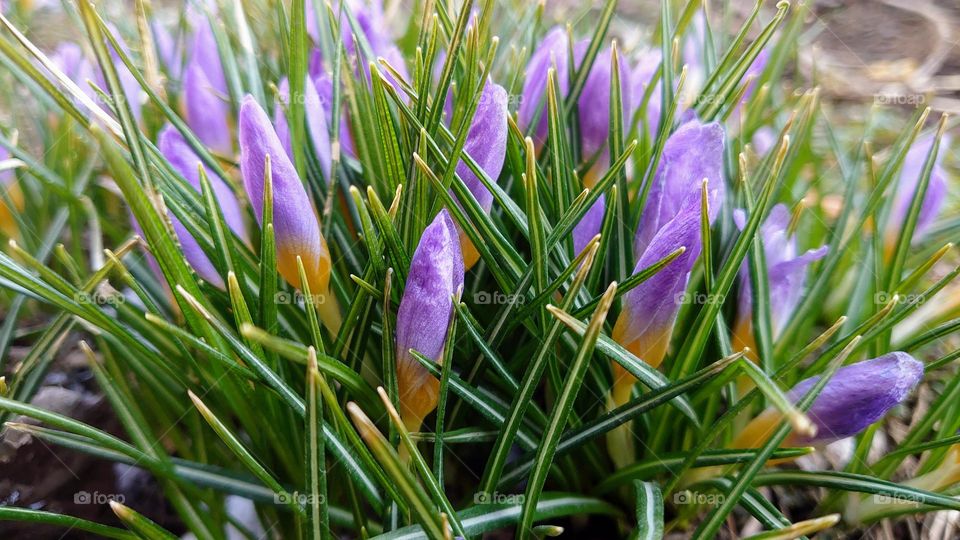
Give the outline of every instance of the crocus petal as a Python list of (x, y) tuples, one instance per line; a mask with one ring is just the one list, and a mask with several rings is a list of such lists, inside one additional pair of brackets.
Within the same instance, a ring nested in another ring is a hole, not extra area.
[(160, 133), (158, 137), (158, 149), (171, 164), (190, 184), (193, 188), (200, 192), (201, 188), (198, 166), (202, 166), (205, 174), (209, 180), (224, 216), (225, 221), (229, 228), (245, 241), (248, 239), (243, 220), (243, 214), (236, 196), (232, 188), (222, 179), (207, 168), (179, 132), (172, 126), (168, 125)]
[(436, 362), (440, 362), (453, 308), (453, 297), (463, 285), (464, 271), (457, 230), (447, 211), (443, 209), (424, 231), (413, 256), (397, 316), (396, 343), (398, 387), (402, 416), (410, 429), (418, 430), (423, 418), (435, 408), (440, 382), (433, 377), (410, 355), (409, 350), (413, 349)]
[(539, 145), (543, 144), (547, 136), (548, 124), (546, 109), (547, 81), (548, 70), (552, 67), (556, 67), (556, 75), (559, 88), (562, 94), (566, 94), (568, 86), (568, 67), (569, 47), (566, 31), (557, 25), (548, 32), (532, 55), (526, 67), (524, 84), (518, 112), (518, 118), (521, 129), (527, 130), (535, 118), (539, 115), (536, 129), (534, 130), (535, 142)]
[[(370, 56), (364, 56), (365, 51), (360, 47), (349, 21), (345, 16), (341, 19), (341, 26), (345, 30), (341, 32), (344, 45), (348, 55), (357, 57), (358, 68), (364, 75), (370, 81), (369, 62), (378, 63), (378, 59), (382, 57), (393, 67), (402, 79), (409, 81), (410, 79), (405, 60), (389, 32), (390, 25), (383, 12), (381, 0), (373, 0), (368, 3), (355, 0), (350, 0), (346, 5), (346, 9), (350, 9), (357, 23), (358, 29), (369, 46)], [(391, 73), (381, 68), (386, 81), (399, 90), (399, 85)], [(401, 91), (401, 97), (406, 95)]]
[(152, 21), (151, 26), (154, 41), (158, 56), (166, 70), (169, 77), (174, 80), (179, 80), (183, 70), (183, 61), (182, 63), (183, 50), (181, 41), (175, 37), (165, 26), (157, 21)]
[(92, 64), (78, 44), (71, 42), (64, 42), (58, 45), (51, 57), (52, 62), (72, 81), (78, 86), (85, 95), (96, 102), (98, 97), (87, 81), (95, 81), (99, 80)]
[(297, 172), (287, 155), (266, 114), (252, 96), (246, 95), (241, 105), (239, 121), (240, 165), (246, 191), (258, 221), (262, 224), (264, 177), (266, 156), (270, 156), (274, 204), (273, 215), (279, 273), (294, 287), (301, 287), (296, 259), (299, 255), (303, 262), (311, 292), (315, 294), (325, 294), (328, 289), (330, 269), (330, 256), (321, 232), (316, 212)]
[[(610, 129), (610, 100), (612, 71), (611, 49), (607, 48), (600, 51), (585, 82), (583, 89), (578, 101), (579, 123), (582, 153), (585, 158), (604, 157), (598, 154), (607, 146)], [(622, 54), (618, 56), (621, 98), (622, 102), (622, 123), (625, 132), (629, 130), (630, 112), (630, 105), (633, 101), (630, 66)], [(586, 40), (575, 46), (575, 58), (579, 66), (589, 44)], [(598, 166), (606, 167), (608, 160), (597, 159)]]
[[(330, 76), (323, 72), (320, 76), (314, 77), (314, 83), (327, 122), (330, 122), (333, 117), (333, 85)], [(339, 131), (339, 142), (342, 152), (350, 156), (356, 156), (353, 144), (350, 130), (346, 104), (344, 104), (339, 116), (340, 120)]]
[(590, 207), (579, 222), (575, 226), (573, 232), (573, 239), (574, 253), (579, 254), (594, 237), (600, 233), (605, 213), (605, 197), (602, 193), (597, 201)]
[[(229, 186), (220, 178), (212, 174), (200, 160), (176, 129), (168, 125), (161, 132), (158, 138), (158, 149), (176, 171), (181, 174), (193, 188), (199, 192), (201, 188), (198, 166), (203, 166), (204, 171), (210, 182), (227, 224), (245, 242), (247, 237), (244, 227), (240, 207), (235, 195)], [(200, 246), (179, 219), (171, 215), (171, 221), (186, 259), (201, 277), (216, 287), (223, 288), (224, 284), (222, 277)]]
[[(880, 357), (840, 368), (828, 382), (806, 414), (817, 425), (817, 434), (813, 437), (791, 436), (790, 442), (798, 445), (807, 444), (826, 444), (858, 433), (884, 416), (889, 410), (903, 401), (923, 377), (924, 365), (905, 352), (892, 352)], [(807, 393), (819, 379), (819, 375), (800, 382), (787, 394), (791, 400), (797, 401)]]
[[(785, 205), (778, 204), (771, 209), (770, 214), (760, 229), (768, 277), (772, 328), (774, 337), (778, 336), (785, 326), (802, 298), (807, 266), (811, 263), (824, 257), (828, 250), (825, 245), (798, 255), (795, 237), (788, 234), (788, 227), (792, 216)], [(749, 318), (752, 312), (752, 291), (748, 264), (746, 260), (740, 269), (741, 285), (738, 304), (738, 316)], [(743, 229), (746, 222), (746, 214), (740, 209), (734, 211), (734, 220), (739, 229)]]
[[(488, 81), (485, 85), (476, 111), (471, 123), (464, 146), (463, 151), (472, 157), (490, 179), (495, 181), (500, 175), (505, 157), (508, 130), (507, 117), (508, 96), (506, 90), (499, 85)], [(468, 166), (462, 159), (455, 170), (485, 211), (489, 211), (492, 204), (493, 196)]]
[(686, 250), (656, 274), (624, 295), (623, 309), (615, 325), (613, 336), (616, 341), (652, 366), (658, 366), (665, 354), (675, 320), (684, 296), (690, 272), (701, 250), (700, 225), (700, 207), (698, 201), (693, 201), (678, 212), (674, 218), (665, 224), (653, 238), (637, 263), (634, 272), (638, 272), (654, 264), (682, 246)]
[[(630, 109), (631, 113), (643, 106), (643, 99), (658, 68), (661, 60), (661, 52), (655, 48), (641, 54), (636, 64), (631, 71), (631, 101)], [(657, 86), (650, 91), (650, 97), (646, 104), (645, 115), (648, 132), (651, 137), (655, 135), (658, 129), (662, 105), (662, 95), (660, 89), (661, 84), (658, 80)]]
[[(331, 158), (330, 140), (326, 114), (314, 82), (308, 76), (304, 86), (303, 106), (308, 130), (312, 145), (322, 170), (325, 179), (329, 182), (330, 178)], [(287, 118), (287, 111), (290, 101), (288, 79), (283, 79), (278, 88), (278, 101), (274, 110), (274, 123), (277, 134), (289, 158), (294, 160)]]
[(198, 23), (193, 39), (189, 60), (184, 70), (183, 95), (187, 122), (200, 140), (215, 152), (225, 155), (232, 155), (233, 149), (230, 121), (231, 107), (228, 99), (229, 95), (216, 41), (211, 26), (204, 16), (197, 15)]
[[(918, 140), (905, 156), (886, 229), (887, 243), (892, 244), (896, 241), (905, 222), (915, 193), (920, 181), (927, 156), (933, 146), (934, 138), (931, 134)], [(939, 213), (945, 199), (947, 191), (946, 176), (942, 166), (942, 158), (949, 143), (949, 137), (943, 136), (941, 146), (935, 160), (929, 183), (920, 211), (914, 234), (914, 239), (922, 238)]]
[(670, 136), (665, 145), (634, 240), (634, 251), (638, 256), (644, 252), (651, 240), (669, 219), (692, 200), (700, 201), (702, 180), (708, 179), (709, 222), (713, 222), (725, 197), (723, 170), (724, 130), (718, 122), (703, 124), (696, 119), (683, 124)]

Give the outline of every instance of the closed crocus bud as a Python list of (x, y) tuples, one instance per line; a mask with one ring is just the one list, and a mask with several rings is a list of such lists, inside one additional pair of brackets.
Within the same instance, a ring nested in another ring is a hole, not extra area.
[[(463, 151), (470, 156), (494, 183), (501, 173), (505, 157), (508, 130), (507, 117), (508, 96), (504, 88), (492, 82), (488, 81), (485, 85), (467, 135)], [(462, 179), (481, 207), (489, 213), (494, 197), (462, 159), (456, 167), (457, 175)], [(471, 240), (461, 231), (460, 238), (464, 259), (464, 264), (467, 269), (471, 268), (480, 257)]]
[(183, 78), (183, 97), (187, 122), (198, 138), (212, 150), (222, 155), (232, 155), (233, 149), (230, 121), (231, 107), (229, 101), (224, 77), (213, 34), (209, 25), (205, 22), (200, 25), (194, 38), (193, 47)]
[[(349, 0), (346, 5), (346, 9), (350, 9), (364, 38), (369, 46), (369, 51), (364, 51), (356, 40), (352, 29), (347, 18), (343, 17), (341, 21), (343, 30), (342, 37), (348, 55), (355, 56), (368, 81), (370, 76), (369, 69), (369, 62), (379, 63), (378, 59), (383, 58), (394, 68), (403, 80), (410, 81), (404, 58), (389, 32), (391, 25), (384, 13), (381, 0)], [(396, 88), (400, 88), (391, 73), (387, 72), (383, 76)], [(369, 52), (372, 56), (366, 56), (365, 52)], [(401, 97), (406, 95), (401, 92)]]
[(162, 24), (154, 20), (151, 24), (152, 33), (158, 57), (164, 66), (169, 77), (174, 80), (179, 80), (182, 74), (183, 62), (182, 60), (183, 52), (182, 42), (176, 37)]
[[(888, 255), (892, 254), (907, 218), (916, 190), (919, 185), (926, 159), (934, 143), (934, 135), (929, 135), (917, 140), (904, 159), (897, 187), (894, 191), (894, 199), (886, 226), (884, 243)], [(941, 147), (935, 160), (927, 190), (922, 203), (914, 232), (914, 240), (922, 238), (936, 218), (945, 200), (947, 188), (946, 174), (942, 166), (942, 157), (945, 153), (943, 149), (949, 146), (949, 137), (944, 136), (941, 141)]]
[[(591, 188), (608, 165), (609, 159), (607, 144), (610, 126), (610, 96), (612, 72), (612, 56), (610, 47), (598, 52), (578, 100), (578, 114), (581, 149), (584, 160), (594, 163), (584, 177), (584, 184)], [(552, 66), (556, 68), (555, 75), (562, 98), (569, 92), (569, 42), (564, 28), (554, 27), (542, 40), (527, 65), (521, 103), (518, 112), (519, 124), (526, 130), (538, 116), (534, 139), (538, 147), (545, 141), (548, 129), (547, 86), (547, 73)], [(629, 65), (622, 56), (618, 57), (624, 131), (628, 130), (633, 96), (631, 70)], [(579, 67), (589, 45), (589, 40), (583, 40), (573, 45), (574, 64)]]
[(631, 101), (630, 112), (635, 111), (644, 105), (644, 98), (649, 90), (650, 96), (646, 103), (644, 118), (646, 122), (647, 130), (651, 138), (655, 136), (658, 129), (662, 106), (661, 84), (658, 80), (656, 87), (649, 89), (651, 83), (661, 61), (661, 52), (656, 49), (651, 49), (641, 54), (631, 72)]
[[(654, 275), (624, 295), (622, 308), (614, 327), (612, 337), (616, 342), (653, 367), (658, 367), (664, 359), (679, 309), (685, 298), (685, 291), (691, 270), (701, 250), (700, 204), (696, 201), (682, 209), (655, 235), (638, 261), (634, 272), (638, 272), (654, 264), (683, 246), (684, 252), (670, 262)], [(610, 432), (608, 439), (608, 448), (616, 465), (620, 467), (632, 462), (634, 454), (629, 422)], [(607, 408), (611, 410), (628, 402), (636, 378), (614, 361), (612, 365), (613, 382)]]
[[(610, 47), (600, 51), (588, 76), (578, 101), (578, 111), (581, 146), (581, 152), (585, 160), (592, 160), (593, 164), (583, 176), (584, 186), (592, 188), (606, 170), (610, 162), (608, 142), (610, 130), (611, 94), (613, 64)], [(624, 135), (630, 130), (632, 94), (631, 73), (629, 64), (622, 56), (618, 55), (621, 102), (620, 114)], [(579, 67), (589, 42), (584, 41), (575, 46), (575, 57)]]
[(573, 241), (574, 253), (579, 254), (595, 236), (600, 233), (602, 227), (605, 211), (605, 197), (602, 193), (597, 201), (590, 207), (579, 222), (575, 226), (573, 230)]
[(87, 97), (96, 100), (97, 96), (88, 82), (98, 80), (92, 64), (78, 44), (71, 42), (64, 42), (59, 44), (50, 59), (70, 80), (76, 84)]
[[(798, 254), (796, 238), (788, 230), (792, 216), (786, 206), (779, 204), (773, 207), (759, 231), (763, 245), (769, 292), (771, 325), (774, 339), (781, 333), (802, 298), (808, 265), (826, 255), (828, 248), (824, 246)], [(738, 301), (738, 311), (734, 331), (735, 349), (751, 348), (751, 352), (757, 350), (753, 339), (752, 316), (752, 290), (748, 264), (746, 260), (740, 270), (740, 291)], [(740, 209), (734, 211), (734, 221), (741, 230), (745, 227), (747, 215)]]
[(691, 119), (679, 127), (669, 138), (665, 144), (663, 151), (634, 240), (634, 252), (638, 257), (646, 250), (648, 245), (665, 223), (676, 215), (680, 209), (695, 200), (699, 205), (703, 180), (708, 179), (708, 197), (709, 219), (713, 222), (725, 197), (723, 168), (724, 130), (717, 122), (704, 124), (695, 119)]
[(273, 199), (273, 223), (276, 242), (278, 271), (285, 280), (298, 289), (301, 285), (296, 257), (301, 257), (311, 294), (322, 299), (317, 306), (324, 323), (334, 333), (339, 330), (340, 318), (334, 299), (329, 293), (331, 259), (314, 207), (294, 166), (287, 155), (267, 115), (252, 96), (246, 95), (242, 102), (239, 118), (240, 167), (246, 191), (258, 221), (262, 226), (264, 180), (266, 160), (270, 159)]
[[(815, 435), (790, 434), (784, 442), (783, 446), (797, 446), (824, 445), (855, 435), (883, 417), (888, 411), (903, 401), (923, 377), (924, 365), (905, 352), (892, 352), (877, 358), (864, 361), (840, 368), (826, 384), (806, 413), (817, 429)], [(772, 408), (763, 412), (743, 429), (732, 444), (731, 448), (753, 448), (762, 446), (784, 416), (777, 410)], [(787, 397), (795, 403), (811, 390), (820, 378), (816, 376), (800, 382), (788, 392)]]
[(547, 92), (548, 72), (551, 67), (555, 67), (558, 86), (562, 94), (566, 95), (568, 87), (568, 75), (569, 43), (565, 30), (557, 25), (549, 31), (536, 48), (527, 64), (521, 100), (517, 113), (520, 127), (526, 131), (536, 119), (536, 128), (533, 132), (534, 140), (538, 147), (544, 143), (548, 133)]
[(444, 344), (453, 312), (453, 298), (463, 286), (464, 270), (457, 230), (447, 211), (443, 209), (424, 231), (411, 260), (410, 268), (397, 316), (396, 337), (397, 377), (401, 415), (408, 430), (419, 431), (423, 420), (437, 406), (439, 382), (408, 352), (412, 349), (438, 363), (442, 360)]
[[(304, 84), (303, 107), (309, 136), (316, 156), (320, 164), (325, 179), (330, 182), (331, 155), (330, 140), (326, 114), (315, 85), (313, 81), (308, 77)], [(278, 88), (279, 98), (274, 111), (274, 122), (277, 134), (280, 139), (289, 158), (294, 160), (287, 117), (287, 110), (290, 104), (289, 85), (288, 80), (284, 79)]]
[[(211, 173), (175, 128), (168, 125), (161, 132), (158, 138), (158, 147), (161, 153), (178, 173), (197, 191), (201, 191), (199, 167), (203, 167), (204, 173), (209, 180), (224, 217), (227, 226), (246, 242), (248, 238), (244, 226), (241, 209), (233, 190), (218, 176)], [(219, 273), (193, 237), (176, 217), (171, 216), (171, 221), (187, 260), (202, 278), (220, 288), (225, 285)]]
[(0, 145), (0, 188), (4, 196), (0, 198), (0, 232), (9, 239), (17, 236), (18, 229), (14, 214), (22, 210), (24, 203), (23, 194), (17, 182), (13, 169), (14, 163), (10, 161), (10, 151)]

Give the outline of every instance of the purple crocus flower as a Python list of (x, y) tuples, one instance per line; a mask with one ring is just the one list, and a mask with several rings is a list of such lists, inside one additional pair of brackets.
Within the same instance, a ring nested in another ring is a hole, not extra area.
[(665, 145), (663, 151), (634, 240), (634, 252), (638, 256), (644, 253), (652, 239), (668, 220), (672, 219), (680, 209), (695, 201), (699, 206), (703, 179), (708, 179), (708, 198), (709, 220), (713, 222), (725, 197), (723, 170), (724, 131), (721, 125), (715, 122), (704, 124), (693, 118), (683, 124), (670, 136)]
[(548, 32), (532, 55), (526, 67), (522, 98), (517, 112), (519, 124), (522, 129), (527, 129), (538, 115), (537, 127), (534, 131), (534, 141), (541, 146), (547, 137), (548, 126), (546, 96), (547, 92), (547, 72), (552, 67), (556, 68), (555, 74), (559, 89), (565, 95), (569, 85), (568, 53), (568, 41), (566, 31), (557, 25)]
[(397, 377), (401, 414), (408, 431), (419, 431), (422, 421), (437, 405), (439, 382), (408, 352), (413, 349), (438, 363), (442, 360), (443, 349), (453, 310), (453, 297), (463, 287), (464, 269), (457, 230), (447, 210), (442, 210), (424, 231), (413, 256), (397, 316), (396, 337)]
[(179, 37), (175, 37), (164, 25), (157, 21), (152, 21), (151, 26), (157, 54), (159, 58), (166, 70), (169, 77), (174, 80), (179, 80), (182, 74), (183, 68), (183, 44)]
[[(548, 128), (546, 96), (547, 92), (547, 73), (550, 68), (556, 67), (555, 75), (562, 98), (569, 92), (569, 64), (570, 46), (565, 30), (558, 26), (548, 32), (528, 62), (518, 115), (519, 125), (526, 130), (539, 115), (533, 138), (539, 147), (546, 140)], [(610, 92), (612, 72), (611, 49), (607, 48), (598, 53), (578, 101), (578, 114), (582, 153), (586, 160), (595, 160), (595, 164), (583, 179), (587, 187), (592, 187), (609, 160), (606, 147), (609, 134)], [(619, 65), (623, 111), (623, 124), (628, 130), (634, 96), (631, 70), (624, 58), (619, 56)], [(589, 40), (583, 40), (572, 46), (575, 66), (580, 66), (589, 44)]]
[[(508, 131), (508, 96), (506, 90), (489, 80), (484, 86), (477, 108), (471, 122), (464, 145), (463, 152), (470, 155), (491, 180), (496, 181), (502, 170), (506, 150)], [(484, 210), (490, 212), (494, 197), (462, 159), (456, 167), (456, 172)], [(464, 265), (468, 270), (479, 260), (479, 254), (470, 239), (460, 230), (460, 241), (464, 257)]]
[(93, 65), (87, 57), (80, 45), (72, 42), (62, 42), (57, 47), (49, 59), (72, 81), (76, 84), (87, 97), (96, 100), (97, 96), (88, 81), (99, 81), (98, 76), (95, 72)]
[(605, 195), (601, 194), (597, 200), (587, 211), (581, 219), (575, 226), (573, 230), (573, 245), (575, 254), (579, 254), (596, 235), (600, 233), (602, 226), (605, 213)]
[(230, 122), (231, 107), (228, 98), (227, 87), (214, 36), (210, 25), (204, 22), (198, 28), (194, 37), (190, 58), (186, 66), (183, 79), (183, 96), (187, 122), (199, 139), (215, 152), (224, 155), (231, 155), (233, 150)]
[[(924, 365), (905, 352), (891, 352), (880, 357), (841, 367), (827, 383), (806, 414), (816, 427), (816, 434), (812, 436), (791, 433), (783, 444), (787, 446), (824, 445), (856, 434), (882, 418), (888, 411), (903, 401), (923, 377)], [(731, 446), (735, 448), (751, 448), (762, 445), (782, 419), (782, 413), (772, 408), (763, 412), (741, 431)], [(816, 376), (800, 382), (787, 393), (788, 398), (796, 402), (812, 389), (820, 377)]]
[[(653, 237), (648, 247), (638, 261), (634, 273), (643, 270), (682, 247), (686, 250), (650, 278), (625, 294), (622, 309), (615, 324), (611, 337), (634, 355), (656, 368), (661, 364), (666, 354), (673, 328), (680, 306), (685, 300), (684, 294), (692, 267), (699, 255), (702, 243), (700, 235), (700, 202), (692, 200)], [(610, 432), (607, 437), (608, 449), (616, 467), (622, 467), (632, 462), (635, 454), (629, 422)], [(608, 411), (627, 403), (637, 379), (617, 362), (612, 362), (613, 382), (607, 403)]]
[[(201, 190), (199, 167), (203, 167), (205, 174), (210, 181), (228, 227), (246, 242), (247, 237), (239, 204), (233, 190), (220, 177), (215, 175), (205, 166), (179, 133), (173, 126), (167, 125), (158, 135), (158, 149), (176, 171), (197, 191)], [(171, 216), (171, 221), (187, 260), (202, 278), (218, 288), (223, 288), (224, 282), (218, 271), (186, 228), (175, 216)]]
[[(341, 23), (343, 43), (348, 54), (356, 57), (362, 65), (363, 71), (369, 80), (369, 69), (368, 62), (377, 62), (380, 57), (384, 58), (398, 73), (405, 80), (410, 80), (405, 61), (399, 49), (393, 40), (389, 30), (391, 26), (384, 13), (381, 0), (370, 0), (369, 3), (359, 0), (348, 0), (346, 7), (352, 12), (362, 36), (355, 36), (347, 18), (343, 17)], [(365, 57), (356, 37), (362, 37), (369, 46), (372, 57)], [(398, 87), (391, 74), (386, 73), (384, 77), (396, 87)]]
[[(790, 317), (802, 298), (804, 284), (806, 280), (807, 265), (827, 255), (828, 248), (824, 246), (798, 254), (796, 238), (789, 234), (788, 227), (792, 216), (785, 205), (779, 204), (772, 208), (768, 217), (760, 228), (760, 234), (763, 244), (768, 278), (773, 338), (777, 337), (789, 321)], [(738, 305), (738, 316), (734, 331), (737, 339), (743, 345), (755, 350), (752, 327), (752, 292), (748, 265), (745, 261), (740, 270), (741, 284)], [(734, 210), (734, 221), (741, 230), (745, 227), (747, 218), (743, 210)]]
[[(328, 295), (331, 260), (315, 209), (293, 164), (290, 160), (267, 115), (251, 95), (243, 97), (239, 118), (240, 167), (246, 191), (258, 221), (262, 226), (264, 180), (266, 157), (270, 157), (273, 189), (273, 222), (276, 240), (278, 271), (285, 280), (295, 287), (302, 288), (296, 260), (298, 256), (302, 259), (310, 291), (314, 295)], [(328, 327), (335, 333), (339, 328), (339, 314), (325, 313), (324, 309), (333, 309), (332, 298), (318, 305)]]
[[(892, 253), (904, 225), (923, 171), (924, 164), (934, 142), (934, 135), (928, 135), (917, 140), (904, 159), (890, 214), (886, 224), (885, 243), (888, 252)], [(946, 175), (942, 165), (943, 149), (949, 145), (949, 137), (943, 136), (941, 143), (941, 149), (936, 157), (926, 193), (922, 203), (914, 234), (914, 240), (922, 238), (936, 218), (945, 200), (947, 189)]]
[[(330, 181), (331, 159), (330, 137), (328, 129), (327, 116), (314, 82), (308, 77), (304, 85), (303, 107), (308, 131), (315, 154), (319, 160), (325, 180)], [(286, 112), (290, 102), (289, 89), (289, 83), (287, 79), (283, 79), (278, 87), (279, 99), (274, 110), (274, 122), (277, 133), (289, 158), (294, 160)]]
[(204, 173), (209, 180), (223, 212), (225, 222), (240, 238), (247, 240), (241, 209), (233, 189), (221, 178), (213, 173), (200, 159), (178, 131), (172, 125), (167, 125), (160, 133), (158, 137), (158, 146), (160, 151), (171, 164), (188, 182), (195, 189), (199, 192), (201, 187), (198, 167), (203, 167)]
[[(641, 54), (631, 73), (631, 94), (632, 98), (630, 110), (636, 112), (643, 104), (643, 99), (661, 62), (661, 52), (657, 49), (651, 49)], [(645, 114), (648, 133), (651, 137), (655, 136), (658, 129), (662, 106), (661, 82), (658, 81), (657, 86), (650, 91), (651, 95), (646, 105)]]
[[(664, 358), (679, 308), (682, 303), (690, 272), (701, 251), (700, 210), (699, 201), (691, 201), (657, 232), (637, 262), (634, 272), (638, 272), (654, 264), (682, 246), (686, 250), (656, 274), (624, 295), (623, 308), (615, 325), (612, 336), (614, 340), (653, 367), (658, 367)], [(618, 391), (625, 392), (627, 397), (635, 379), (624, 371), (614, 382), (614, 394), (616, 399)]]

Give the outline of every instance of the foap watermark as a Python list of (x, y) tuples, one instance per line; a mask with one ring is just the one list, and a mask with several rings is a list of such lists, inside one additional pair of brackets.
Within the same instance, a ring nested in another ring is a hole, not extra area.
[(874, 302), (878, 305), (886, 305), (894, 301), (898, 304), (922, 304), (926, 302), (926, 295), (922, 294), (913, 294), (893, 293), (885, 291), (879, 291), (874, 294)]
[(488, 504), (523, 504), (525, 500), (525, 494), (518, 494), (495, 492), (485, 492), (481, 491), (474, 494), (474, 503), (479, 505)]
[(713, 293), (708, 294), (701, 292), (680, 292), (675, 297), (675, 303), (683, 305), (689, 304), (696, 305), (722, 304), (725, 300), (725, 295)]
[(874, 503), (884, 505), (901, 505), (915, 507), (919, 507), (921, 504), (920, 498), (909, 495), (900, 493), (902, 494), (874, 494), (872, 497)]
[(274, 503), (280, 505), (287, 505), (294, 504), (302, 506), (309, 506), (321, 504), (325, 501), (325, 497), (321, 494), (302, 493), (297, 491), (290, 493), (274, 493)]
[(725, 495), (720, 493), (706, 493), (687, 490), (674, 492), (673, 499), (674, 505), (700, 505), (719, 506), (725, 502)]
[(99, 290), (92, 292), (78, 291), (73, 296), (73, 300), (79, 304), (88, 304), (117, 306), (125, 303), (126, 299), (123, 295), (114, 291), (108, 292)]
[(125, 497), (123, 494), (115, 493), (104, 493), (97, 491), (90, 492), (83, 490), (74, 493), (74, 504), (79, 505), (100, 505), (107, 504), (112, 501), (122, 504), (125, 502)]
[(874, 95), (874, 102), (879, 105), (911, 106), (918, 107), (925, 104), (927, 100), (926, 95), (915, 93), (879, 93)]
[(320, 305), (325, 303), (326, 299), (325, 295), (320, 293), (313, 293), (308, 297), (301, 292), (297, 291), (292, 293), (284, 291), (278, 291), (274, 296), (274, 303), (280, 305), (294, 305), (305, 304), (308, 300), (315, 305)]
[(507, 294), (497, 291), (492, 293), (485, 291), (474, 292), (474, 303), (478, 305), (490, 305), (523, 304), (526, 299), (524, 295), (520, 294)]

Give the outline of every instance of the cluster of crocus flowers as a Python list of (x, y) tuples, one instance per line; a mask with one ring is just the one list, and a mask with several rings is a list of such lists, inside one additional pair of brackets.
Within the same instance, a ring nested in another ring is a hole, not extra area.
[[(782, 444), (786, 446), (822, 446), (855, 435), (882, 418), (891, 409), (905, 400), (922, 378), (924, 371), (924, 365), (905, 352), (892, 352), (877, 358), (856, 363), (840, 368), (826, 383), (806, 413), (815, 427), (815, 434), (803, 434), (792, 431)], [(782, 412), (770, 407), (755, 418), (737, 434), (730, 448), (755, 448), (763, 445), (776, 429), (784, 417)], [(819, 380), (819, 375), (800, 382), (789, 391), (787, 397), (795, 403), (805, 396)]]
[(273, 226), (276, 244), (278, 269), (281, 276), (294, 287), (302, 288), (297, 259), (301, 260), (310, 291), (324, 324), (335, 334), (340, 328), (341, 317), (334, 298), (329, 291), (331, 257), (321, 230), (317, 213), (294, 166), (267, 115), (251, 95), (243, 98), (239, 116), (240, 167), (246, 192), (258, 221), (262, 227), (265, 177), (268, 163), (270, 168), (273, 200)]
[[(808, 265), (825, 256), (828, 248), (824, 246), (799, 254), (796, 239), (790, 230), (791, 214), (785, 205), (779, 204), (773, 207), (760, 229), (760, 235), (764, 250), (769, 296), (771, 327), (774, 340), (781, 333), (802, 298)], [(740, 270), (740, 288), (737, 314), (734, 326), (733, 342), (735, 350), (751, 349), (748, 355), (752, 360), (757, 361), (752, 318), (753, 295), (748, 265), (746, 261)], [(737, 209), (733, 215), (734, 221), (741, 230), (745, 227), (747, 216), (743, 210)]]
[[(231, 187), (222, 179), (211, 172), (173, 126), (167, 125), (158, 135), (158, 149), (174, 170), (180, 174), (195, 191), (201, 192), (200, 168), (209, 180), (227, 226), (241, 239), (246, 242), (247, 236), (239, 203)], [(223, 288), (224, 283), (221, 275), (194, 238), (175, 216), (171, 216), (171, 222), (182, 248), (185, 257), (197, 273), (206, 281), (219, 288)]]
[[(505, 158), (508, 132), (508, 95), (506, 89), (488, 80), (483, 87), (478, 106), (471, 121), (462, 152), (471, 157), (492, 182), (495, 182), (501, 173)], [(462, 158), (456, 168), (456, 172), (484, 211), (489, 212), (493, 202), (493, 195)], [(465, 268), (470, 269), (479, 259), (479, 253), (471, 240), (458, 227)]]
[(404, 424), (409, 431), (419, 431), (424, 418), (437, 407), (440, 383), (409, 352), (413, 350), (439, 364), (442, 360), (444, 345), (453, 312), (454, 296), (461, 290), (464, 280), (464, 268), (457, 230), (447, 210), (442, 210), (424, 231), (412, 258), (397, 316), (396, 335), (396, 360), (400, 410)]

